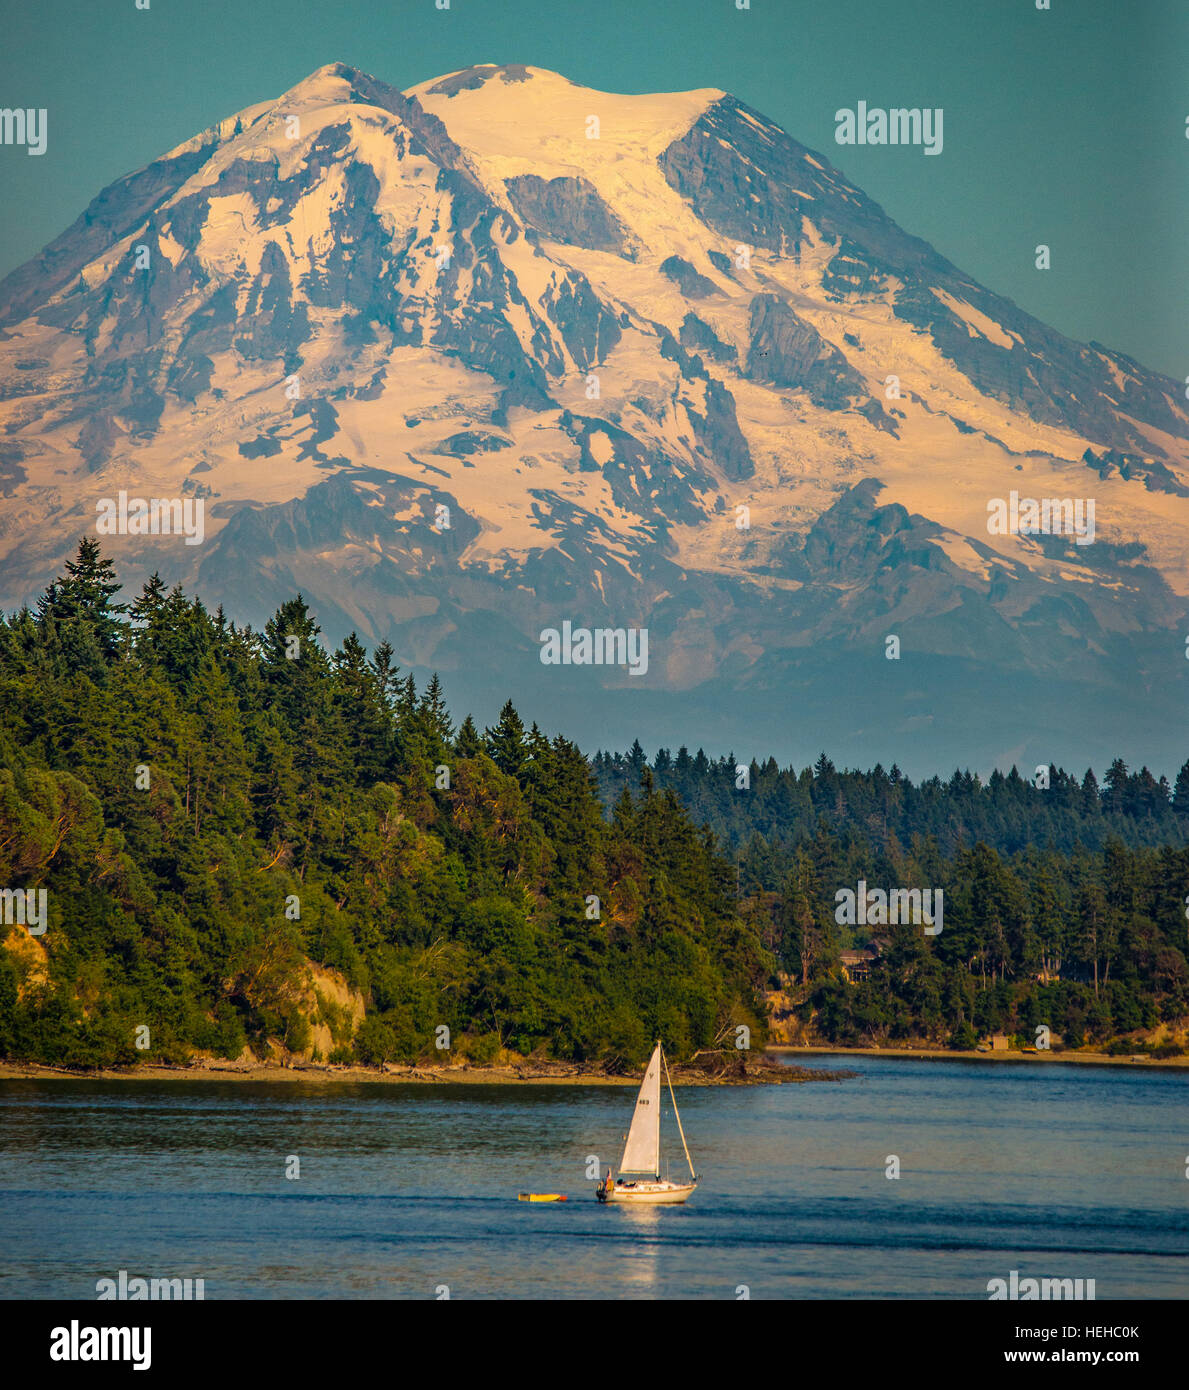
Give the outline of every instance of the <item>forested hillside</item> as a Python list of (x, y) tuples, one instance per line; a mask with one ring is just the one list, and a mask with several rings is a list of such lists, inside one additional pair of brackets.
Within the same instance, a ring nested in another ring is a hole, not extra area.
[[(1126, 1034), (1155, 1029), (1165, 1050), (1182, 1045), (1188, 1008), (1189, 766), (1172, 787), (1116, 762), (1098, 783), (1053, 769), (1044, 791), (1013, 775), (911, 783), (897, 771), (840, 772), (824, 757), (804, 771), (669, 753), (584, 756), (572, 742), (525, 727), (509, 702), (492, 729), (453, 724), (436, 677), (420, 693), (384, 643), (369, 654), (354, 636), (329, 654), (301, 597), (285, 603), (261, 632), (241, 628), (155, 577), (129, 602), (95, 543), (87, 541), (37, 606), (0, 621), (0, 891), (0, 1055), (70, 1065), (185, 1060), (199, 1054), (376, 1062), (429, 1058), (487, 1060), (503, 1049), (626, 1066), (640, 1063), (657, 1035), (676, 1058), (713, 1045), (737, 1022), (766, 1039), (764, 991), (773, 988), (782, 1028), (805, 1038), (856, 1044), (914, 1038), (966, 1047), (996, 1029), (1025, 1036), (1046, 1023), (1064, 1045), (1141, 1046)], [(859, 886), (942, 890), (943, 928), (838, 921), (837, 893)], [(46, 893), (45, 931), (20, 924), (14, 892)], [(843, 955), (868, 947), (862, 970)]]
[[(597, 754), (592, 761), (607, 801), (638, 782), (677, 792), (695, 819), (708, 825), (730, 846), (738, 862), (738, 909), (792, 977), (785, 1001), (802, 1036), (854, 1044), (913, 1038), (970, 1047), (977, 1037), (1001, 1029), (1032, 1041), (1037, 1024), (1047, 1024), (1069, 1046), (1116, 1044), (1119, 1051), (1140, 1048), (1120, 1036), (1148, 1028), (1184, 1041), (1189, 1012), (1189, 763), (1182, 768), (1172, 789), (1145, 769), (1133, 774), (1117, 759), (1099, 784), (1090, 770), (1080, 780), (1052, 767), (1047, 790), (1025, 781), (1015, 770), (982, 781), (966, 771), (915, 786), (896, 769), (840, 773), (823, 753), (813, 769), (779, 769), (773, 761), (739, 772), (734, 759), (660, 750), (650, 762), (637, 743), (627, 755)], [(920, 925), (839, 925), (836, 893), (863, 881), (872, 889), (934, 888), (944, 893), (943, 930), (927, 940)], [(842, 973), (840, 955), (854, 947), (875, 950), (868, 979), (850, 983)]]
[(639, 1062), (658, 1035), (676, 1056), (687, 1055), (736, 1019), (764, 1038), (760, 998), (774, 965), (734, 910), (735, 872), (669, 793), (625, 795), (605, 819), (589, 764), (573, 743), (525, 729), (510, 704), (494, 728), (453, 727), (436, 679), (420, 694), (383, 644), (369, 655), (353, 636), (329, 654), (302, 599), (287, 602), (260, 633), (242, 629), (155, 578), (128, 604), (95, 542), (89, 540), (36, 607), (0, 623), (0, 888), (47, 890), (48, 926), (42, 936), (12, 925), (0, 954), (0, 1054), (67, 1064), (186, 1059), (195, 1049), (220, 1055), (296, 1053), (370, 1062), (433, 1055), (444, 1024), (454, 1057), (487, 1058), (502, 1046), (575, 1059)]

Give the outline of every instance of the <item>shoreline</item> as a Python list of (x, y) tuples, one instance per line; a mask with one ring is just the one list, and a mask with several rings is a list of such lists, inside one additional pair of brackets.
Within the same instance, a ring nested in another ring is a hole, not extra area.
[[(638, 1086), (641, 1078), (636, 1074), (612, 1075), (600, 1069), (548, 1062), (484, 1065), (457, 1064), (447, 1067), (386, 1064), (381, 1068), (353, 1065), (212, 1062), (205, 1060), (191, 1065), (140, 1065), (121, 1068), (74, 1069), (37, 1063), (0, 1061), (0, 1081), (17, 1080), (199, 1082), (207, 1081), (270, 1084), (489, 1085)], [(756, 1056), (770, 1059), (746, 1074), (711, 1074), (686, 1067), (674, 1069), (673, 1086), (720, 1086), (796, 1084), (847, 1079), (856, 1073), (787, 1066), (775, 1059), (867, 1057), (898, 1060), (1047, 1064), (1053, 1063), (1189, 1070), (1189, 1055), (1165, 1059), (1086, 1052), (957, 1051), (943, 1048), (808, 1046), (772, 1044)]]
[(217, 1081), (310, 1084), (347, 1083), (396, 1084), (541, 1084), (624, 1085), (633, 1083), (632, 1076), (615, 1077), (596, 1072), (552, 1075), (525, 1075), (524, 1070), (508, 1067), (467, 1067), (443, 1068), (339, 1066), (262, 1064), (214, 1066), (160, 1066), (146, 1065), (124, 1068), (68, 1069), (33, 1063), (0, 1062), (0, 1081), (21, 1079), (75, 1081), (155, 1081), (188, 1082)]
[[(605, 1071), (555, 1063), (526, 1063), (519, 1065), (428, 1067), (388, 1064), (382, 1069), (359, 1066), (252, 1064), (146, 1065), (124, 1068), (71, 1069), (35, 1063), (0, 1062), (0, 1081), (18, 1080), (199, 1082), (222, 1081), (258, 1083), (353, 1084), (491, 1085), (500, 1084), (639, 1087), (641, 1074), (609, 1075)], [(787, 1067), (771, 1058), (750, 1073), (715, 1075), (689, 1068), (674, 1069), (673, 1086), (733, 1086), (794, 1084), (842, 1080), (855, 1074), (817, 1068)]]
[(1162, 1059), (1139, 1056), (1111, 1056), (1105, 1053), (1083, 1052), (1045, 1052), (1025, 1053), (1009, 1050), (979, 1052), (975, 1050), (955, 1050), (940, 1048), (868, 1047), (861, 1048), (820, 1045), (799, 1046), (773, 1043), (765, 1051), (786, 1056), (827, 1057), (867, 1056), (888, 1059), (941, 1060), (982, 1062), (1057, 1063), (1144, 1068), (1165, 1068), (1189, 1070), (1189, 1055)]

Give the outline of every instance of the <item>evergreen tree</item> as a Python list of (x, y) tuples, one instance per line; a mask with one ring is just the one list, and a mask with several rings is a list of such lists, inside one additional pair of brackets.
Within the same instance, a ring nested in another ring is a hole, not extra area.
[(46, 592), (45, 600), (58, 624), (77, 622), (88, 623), (94, 628), (104, 654), (111, 658), (119, 648), (123, 630), (122, 615), (128, 611), (128, 605), (112, 602), (113, 596), (122, 588), (115, 576), (113, 562), (101, 554), (98, 541), (92, 537), (84, 537), (80, 541), (75, 558), (66, 564), (66, 578), (57, 580)]
[(483, 744), (472, 718), (468, 713), (460, 726), (455, 743), (455, 756), (460, 759), (469, 759), (477, 757), (483, 750)]
[(486, 731), (485, 738), (486, 751), (499, 770), (509, 776), (519, 779), (523, 772), (527, 754), (526, 750), (524, 726), (510, 699), (501, 709), (499, 721), (495, 727)]

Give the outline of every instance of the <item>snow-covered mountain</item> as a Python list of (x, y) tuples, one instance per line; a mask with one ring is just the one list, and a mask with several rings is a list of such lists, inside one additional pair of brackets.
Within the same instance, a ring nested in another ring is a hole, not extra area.
[[(999, 761), (1089, 763), (1117, 751), (1164, 764), (1181, 761), (1189, 539), (1189, 415), (1178, 384), (1099, 344), (1076, 344), (979, 285), (892, 221), (830, 162), (730, 95), (714, 90), (626, 97), (595, 91), (538, 68), (478, 66), (403, 92), (334, 63), (279, 97), (239, 113), (104, 190), (66, 233), (0, 284), (0, 605), (31, 599), (95, 523), (99, 498), (204, 498), (205, 538), (118, 536), (105, 540), (131, 583), (155, 570), (254, 622), (300, 587), (331, 636), (390, 637), (406, 667), (440, 669), (456, 702), (485, 715), (509, 692), (531, 716), (595, 742), (659, 741), (798, 756), (827, 745), (838, 757), (922, 766)], [(575, 626), (649, 629), (647, 677), (616, 667), (543, 667), (538, 635), (568, 619)], [(1019, 497), (1095, 500), (1094, 544), (1058, 535), (988, 534), (988, 501)]]

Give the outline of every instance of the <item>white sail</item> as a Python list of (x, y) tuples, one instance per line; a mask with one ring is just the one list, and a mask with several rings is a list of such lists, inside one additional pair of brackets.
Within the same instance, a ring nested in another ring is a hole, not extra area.
[(620, 1167), (623, 1172), (658, 1174), (659, 1169), (660, 1092), (661, 1080), (661, 1049), (659, 1041), (649, 1061), (638, 1096)]

